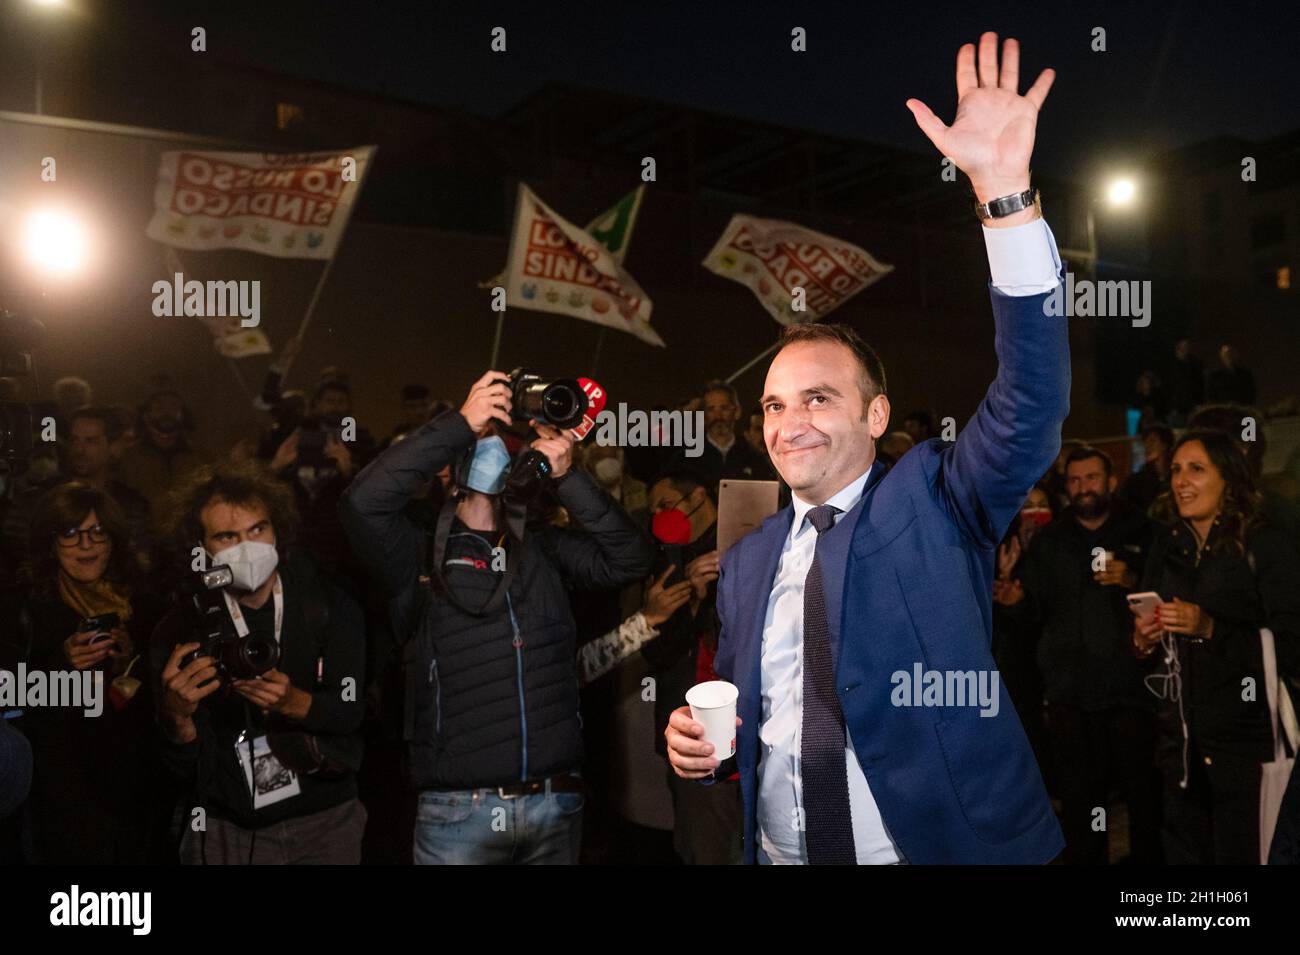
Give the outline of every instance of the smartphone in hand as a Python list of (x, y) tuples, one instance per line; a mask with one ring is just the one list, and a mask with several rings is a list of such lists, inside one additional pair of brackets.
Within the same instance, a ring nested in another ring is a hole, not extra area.
[(97, 635), (88, 644), (92, 646), (112, 639), (111, 631), (121, 625), (120, 616), (116, 613), (108, 613), (86, 618), (78, 625), (78, 633), (92, 633)]
[(1148, 623), (1154, 618), (1156, 610), (1163, 601), (1157, 592), (1143, 592), (1128, 595), (1127, 600), (1130, 608), (1144, 623)]

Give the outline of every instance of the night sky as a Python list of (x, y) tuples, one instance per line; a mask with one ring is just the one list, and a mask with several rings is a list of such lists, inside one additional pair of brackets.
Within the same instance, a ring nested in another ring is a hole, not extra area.
[[(743, 117), (916, 149), (930, 149), (902, 103), (916, 95), (950, 121), (954, 107), (953, 59), (958, 46), (988, 28), (1022, 40), (1022, 91), (1044, 66), (1054, 66), (1059, 75), (1046, 107), (1036, 164), (1059, 175), (1079, 175), (1094, 163), (1124, 163), (1145, 153), (1220, 135), (1264, 138), (1300, 127), (1294, 72), (1300, 29), (1300, 9), (1295, 4), (1061, 3), (1022, 4), (716, 3), (498, 3), (386, 2), (351, 4), (279, 0), (269, 3), (139, 1), (108, 4), (103, 12), (150, 41), (184, 42), (191, 25), (207, 27), (210, 56), (484, 115), (497, 115), (549, 81), (599, 87)], [(489, 52), (489, 30), (498, 24), (508, 30), (507, 54)], [(790, 52), (790, 28), (808, 29), (808, 53)], [(1092, 28), (1105, 27), (1108, 52), (1091, 51)]]

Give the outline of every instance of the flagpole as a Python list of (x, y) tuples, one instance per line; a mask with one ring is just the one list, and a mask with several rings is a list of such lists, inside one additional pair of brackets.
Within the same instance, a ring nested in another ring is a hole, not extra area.
[[(185, 268), (176, 247), (163, 244), (161, 256), (164, 266), (169, 272), (178, 273), (183, 273)], [(234, 358), (225, 355), (227, 364), (245, 398), (252, 402), (254, 396), (247, 384)]]
[[(507, 252), (507, 263), (503, 274), (503, 285), (509, 282), (512, 271), (513, 257), (515, 250), (514, 232), (518, 222), (523, 202), (523, 184), (521, 180), (514, 180), (514, 197), (512, 203), (509, 194), (509, 184), (507, 183), (506, 201), (508, 206), (513, 206), (513, 217), (511, 221), (511, 231), (510, 240)], [(489, 369), (496, 369), (503, 332), (505, 310), (503, 309), (497, 316), (492, 352), (489, 364)]]
[(728, 383), (731, 383), (779, 347), (781, 341), (777, 341), (724, 380)]
[[(314, 315), (314, 311), (338, 253), (352, 216), (358, 204), (363, 188), (378, 150), (378, 146), (372, 146), (367, 157), (365, 170), (357, 184), (356, 192), (347, 208), (346, 214), (339, 231), (339, 241), (335, 248), (334, 253), (328, 260), (316, 284), (295, 336), (301, 346), (306, 331)], [(294, 360), (290, 359), (285, 365), (281, 379), (282, 389)]]
[(496, 369), (498, 360), (503, 331), (503, 327), (505, 312), (498, 312), (491, 356), (489, 364), (489, 369)]
[[(641, 183), (606, 211), (589, 222), (584, 231), (594, 230), (598, 223), (611, 216), (616, 217), (611, 229), (621, 221), (625, 221), (616, 249), (606, 245), (608, 232), (598, 237), (592, 232), (591, 236), (599, 246), (604, 246), (620, 270), (628, 246), (645, 191), (645, 183)], [(521, 215), (524, 208), (524, 193), (527, 187), (523, 182), (515, 180), (515, 200), (513, 200), (513, 215), (510, 233), (510, 244), (506, 252), (506, 270), (495, 277), (476, 284), (481, 288), (490, 288), (510, 282), (511, 265), (515, 258), (515, 243)], [(503, 312), (497, 315), (497, 328), (492, 340), (490, 367), (495, 369), (500, 356), (500, 342), (502, 338), (506, 317)], [(608, 326), (602, 325), (595, 341), (595, 351), (591, 357), (591, 366), (586, 373), (594, 374), (604, 346), (604, 335)], [(620, 214), (629, 197), (632, 201), (632, 206), (625, 217)], [(546, 208), (539, 197), (533, 194), (542, 208)], [(550, 212), (554, 217), (559, 218), (558, 213)], [(511, 199), (507, 192), (507, 201)]]
[[(336, 248), (335, 255), (331, 256), (319, 277), (308, 304), (303, 318), (295, 334), (300, 343), (314, 314), (315, 308), (338, 252)], [(288, 375), (288, 364), (285, 369), (285, 378)]]

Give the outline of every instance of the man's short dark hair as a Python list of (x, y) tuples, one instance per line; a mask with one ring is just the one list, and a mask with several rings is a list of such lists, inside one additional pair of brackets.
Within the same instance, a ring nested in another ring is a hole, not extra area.
[(707, 396), (708, 392), (721, 391), (727, 394), (732, 404), (737, 408), (741, 407), (737, 390), (729, 383), (720, 379), (715, 379), (708, 382), (703, 389), (702, 396)]
[(163, 398), (173, 398), (184, 404), (184, 400), (181, 394), (173, 388), (169, 387), (162, 387), (151, 391), (140, 405), (141, 411), (147, 411), (156, 400)]
[(108, 442), (116, 441), (122, 436), (124, 429), (123, 424), (116, 410), (106, 406), (89, 405), (77, 409), (69, 415), (69, 428), (79, 420), (91, 420), (100, 422), (103, 426), (105, 437)]
[(319, 382), (313, 391), (311, 400), (313, 404), (319, 401), (324, 394), (329, 391), (336, 391), (341, 392), (348, 396), (349, 400), (351, 399), (351, 391), (349, 386), (344, 381), (336, 379), (330, 379)]
[(257, 503), (265, 508), (275, 533), (277, 545), (281, 549), (293, 540), (298, 530), (299, 516), (293, 492), (289, 485), (280, 480), (261, 462), (226, 462), (200, 467), (170, 493), (168, 499), (167, 535), (180, 554), (186, 554), (196, 541), (203, 542), (206, 536), (200, 514), (213, 500), (221, 500), (232, 505), (241, 506)]
[(675, 468), (661, 472), (650, 485), (650, 489), (662, 482), (666, 481), (679, 494), (683, 497), (689, 497), (696, 489), (704, 486), (707, 494), (708, 489), (699, 473), (689, 468)]
[(1168, 425), (1158, 422), (1145, 425), (1140, 432), (1140, 437), (1144, 439), (1152, 434), (1156, 434), (1160, 439), (1166, 448), (1172, 448), (1174, 440), (1173, 431)]
[(1099, 448), (1086, 444), (1082, 444), (1070, 452), (1065, 463), (1065, 469), (1067, 473), (1070, 465), (1077, 462), (1096, 458), (1102, 461), (1107, 479), (1113, 475), (1114, 465), (1112, 460), (1108, 454)]
[(859, 388), (865, 405), (879, 395), (886, 394), (887, 388), (884, 367), (877, 354), (853, 328), (843, 324), (810, 322), (791, 325), (786, 327), (779, 341), (780, 350), (792, 344), (829, 342), (845, 346), (852, 352), (861, 369)]

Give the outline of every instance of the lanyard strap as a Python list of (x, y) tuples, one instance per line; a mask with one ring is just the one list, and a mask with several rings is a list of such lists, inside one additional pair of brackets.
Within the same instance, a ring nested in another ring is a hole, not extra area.
[[(280, 645), (283, 616), (283, 590), (281, 580), (278, 573), (272, 591), (274, 607), (274, 638), (276, 643)], [(223, 597), (239, 637), (246, 637), (249, 633), (249, 628), (238, 603), (227, 590), (223, 590)]]

